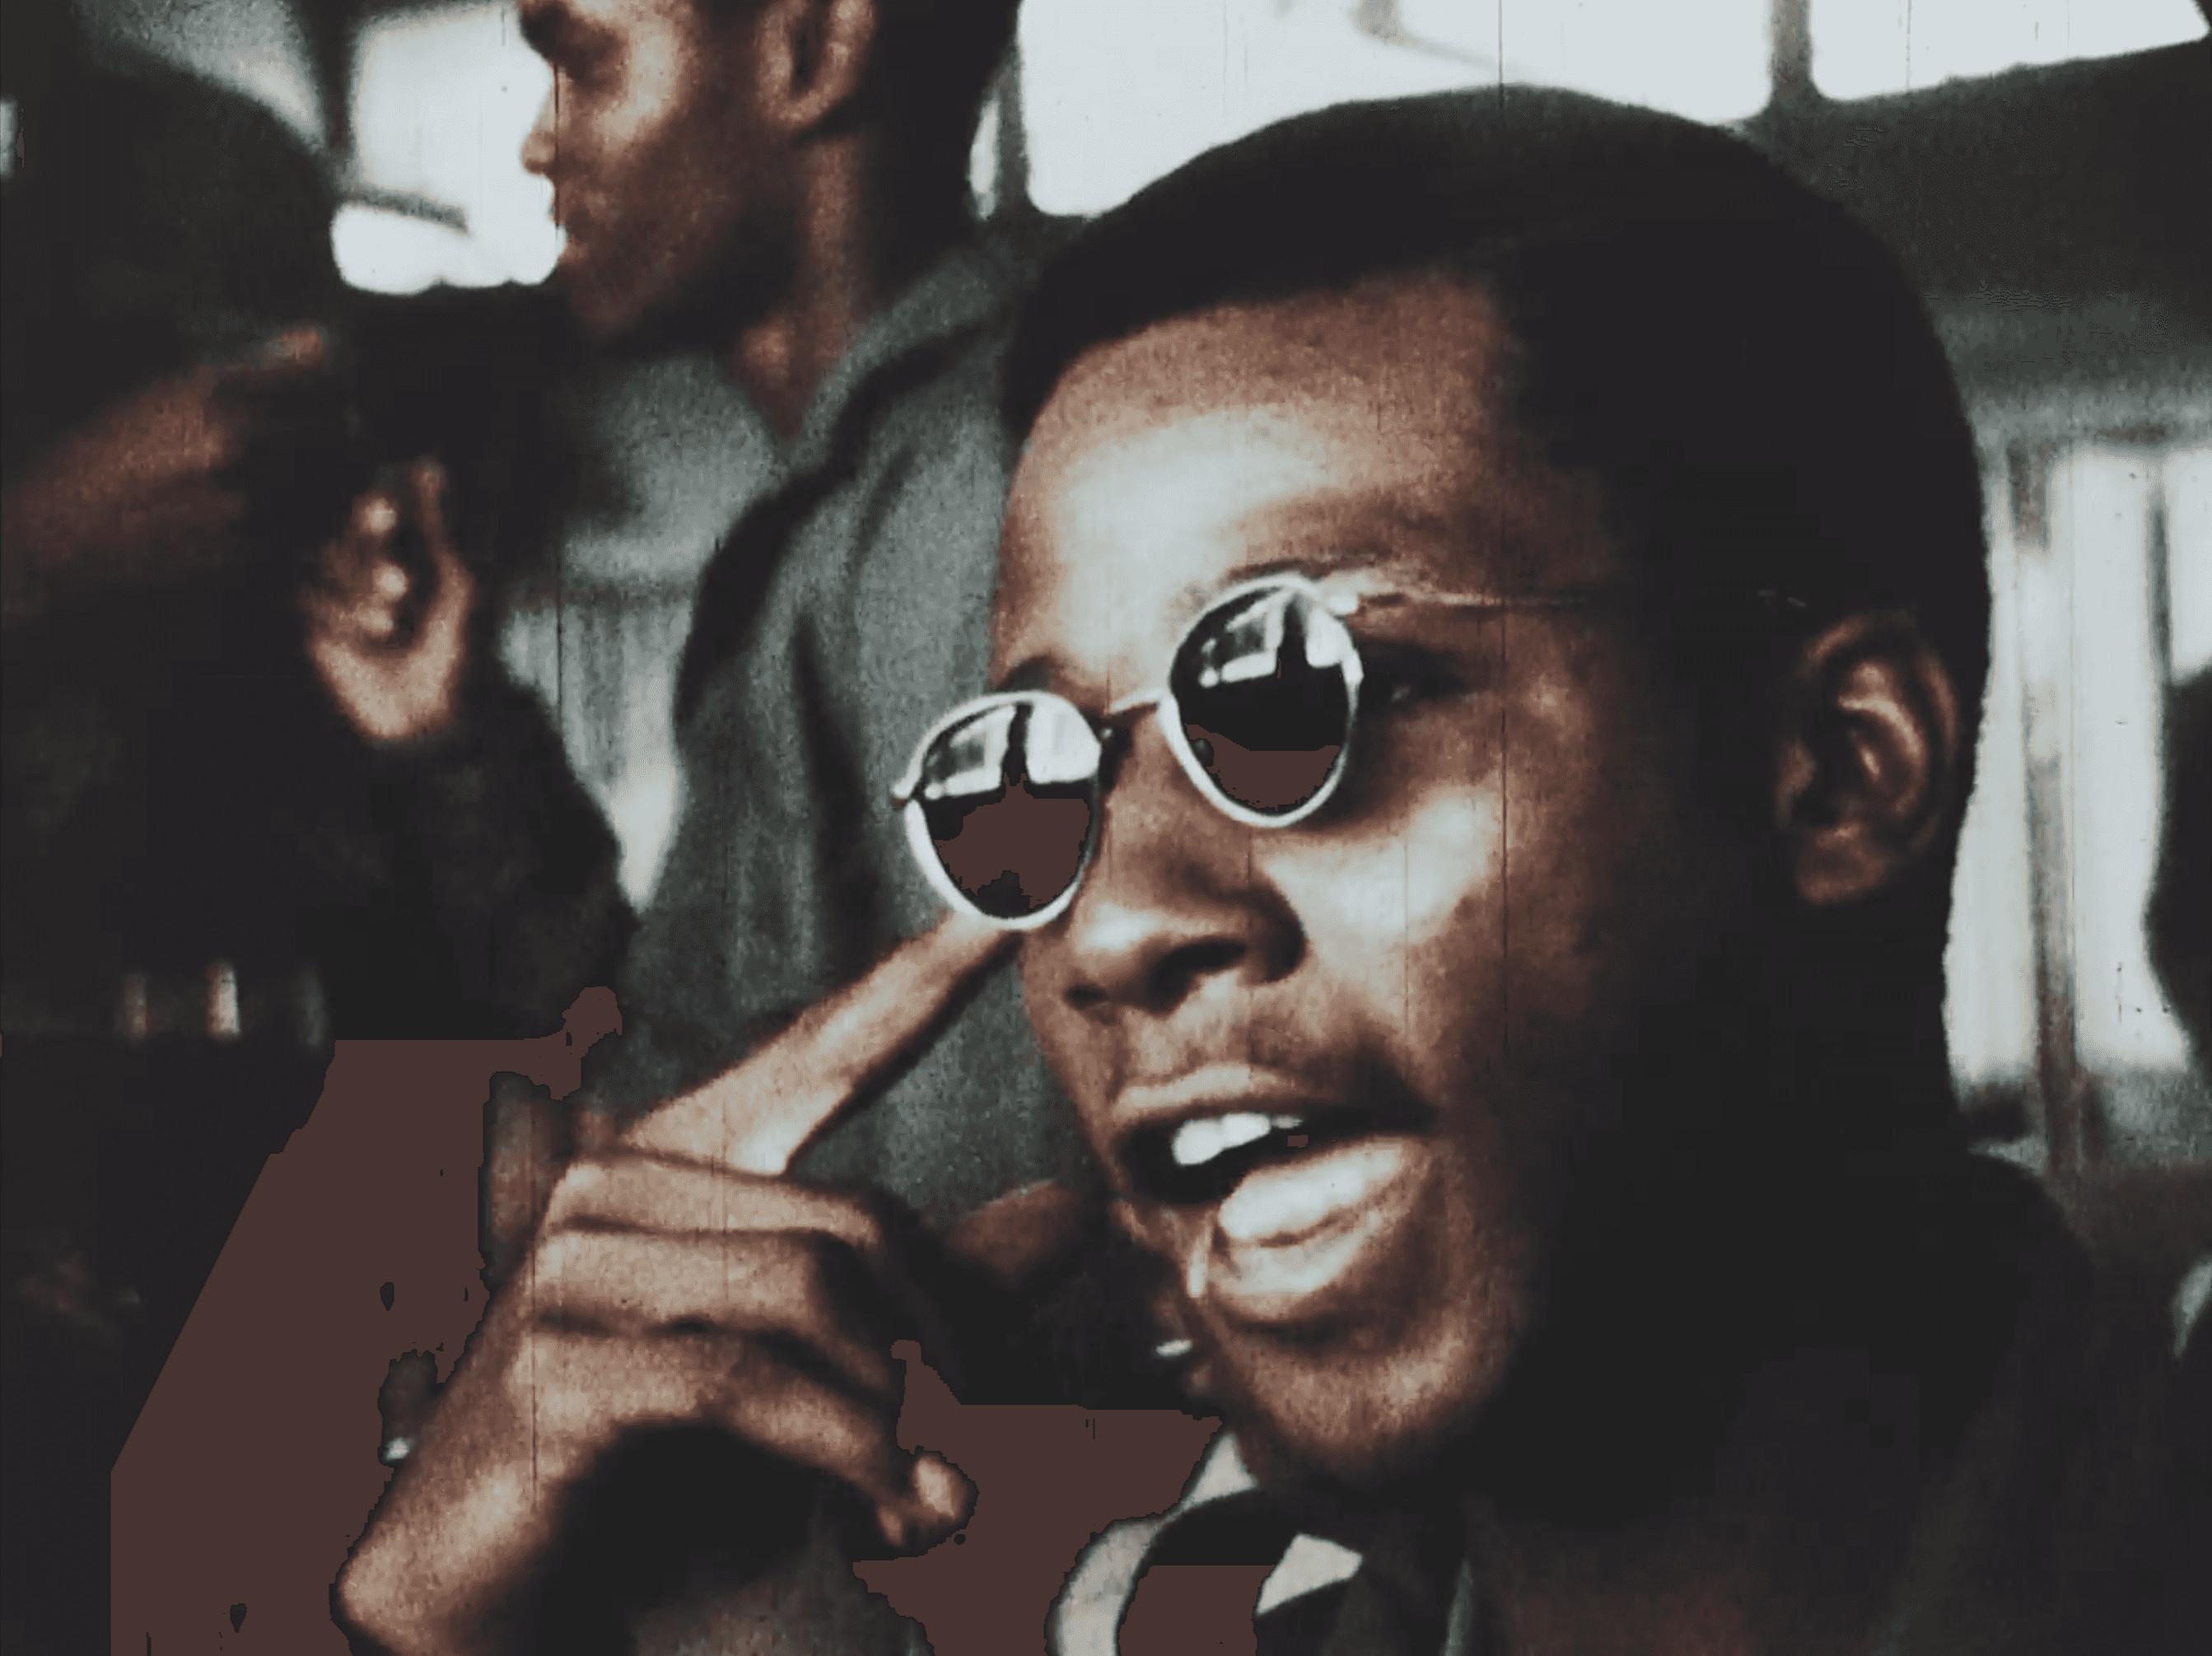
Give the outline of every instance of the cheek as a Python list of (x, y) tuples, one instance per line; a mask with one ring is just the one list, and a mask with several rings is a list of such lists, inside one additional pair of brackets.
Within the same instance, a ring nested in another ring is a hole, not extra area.
[(1112, 1056), (1102, 1027), (1070, 1009), (1054, 986), (1065, 980), (1051, 955), (1052, 941), (1032, 936), (1024, 941), (1018, 958), (1025, 1006), (1042, 1056), (1076, 1107), (1079, 1124), (1094, 1151), (1102, 1141), (1103, 1111), (1113, 1088)]
[(1310, 895), (1298, 906), (1316, 937), (1380, 936), (1394, 949), (1419, 949), (1459, 931), (1470, 907), (1480, 902), (1493, 883), (1498, 851), (1503, 841), (1500, 789), (1492, 782), (1435, 790), (1386, 837), (1352, 843), (1321, 844), (1296, 854), (1285, 866), (1285, 884), (1297, 883)]
[(648, 83), (610, 111), (600, 129), (606, 181), (629, 197), (665, 195), (686, 169), (685, 145), (682, 142), (683, 109)]
[(614, 77), (600, 92), (579, 94), (573, 142), (595, 162), (599, 182), (611, 196), (659, 195), (698, 163), (727, 110), (718, 106), (709, 80), (691, 62), (695, 48), (680, 38), (654, 33), (635, 40)]
[(1271, 873), (1297, 909), (1314, 954), (1349, 992), (1368, 993), (1389, 1001), (1410, 1038), (1429, 1046), (1460, 1017), (1458, 1009), (1497, 968), (1497, 910), (1505, 847), (1504, 789), (1495, 775), (1481, 782), (1435, 789), (1385, 832), (1348, 840), (1340, 829), (1270, 859)]

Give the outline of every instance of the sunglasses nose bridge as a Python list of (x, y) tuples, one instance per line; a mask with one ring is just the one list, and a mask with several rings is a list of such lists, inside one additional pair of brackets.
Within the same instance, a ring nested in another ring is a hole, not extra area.
[(1163, 699), (1134, 721), (1115, 726), (1109, 740), (1098, 790), (1091, 855), (1082, 877), (1079, 902), (1137, 866), (1159, 870), (1201, 851), (1203, 843), (1219, 833), (1237, 840), (1241, 858), (1244, 833), (1221, 811), (1211, 787), (1194, 787), (1189, 765), (1170, 733), (1173, 703)]
[[(1182, 778), (1160, 777), (1176, 795), (1194, 788), (1219, 827), (1288, 828), (1317, 810), (1337, 787), (1349, 746), (1361, 668), (1340, 608), (1299, 580), (1276, 576), (1227, 594), (1190, 626), (1173, 652), (1167, 683), (1115, 702), (1094, 719), (1056, 696), (1042, 692), (993, 695), (953, 718), (925, 743), (896, 798), (908, 807), (909, 835), (928, 875), (947, 899), (1019, 930), (1048, 923), (1073, 903), (1115, 816), (1127, 810), (1128, 761), (1156, 738)], [(1085, 832), (1069, 840), (1065, 823), (1049, 829), (1057, 848), (1043, 855), (1024, 850), (1000, 877), (998, 828), (981, 822), (993, 849), (972, 843), (940, 802), (960, 792), (1040, 804), (1036, 783), (1064, 816), (1073, 791), (1086, 793)], [(945, 774), (935, 788), (924, 783), (932, 760)], [(965, 788), (942, 785), (964, 773)]]
[(1053, 936), (1051, 978), (1071, 1004), (1103, 1017), (1135, 1010), (1166, 1016), (1189, 998), (1237, 981), (1277, 977), (1297, 960), (1301, 932), (1287, 903), (1254, 852), (1257, 829), (1235, 820), (1192, 786), (1166, 734), (1148, 720), (1127, 730), (1120, 745), (1121, 778), (1103, 796), (1093, 854)]

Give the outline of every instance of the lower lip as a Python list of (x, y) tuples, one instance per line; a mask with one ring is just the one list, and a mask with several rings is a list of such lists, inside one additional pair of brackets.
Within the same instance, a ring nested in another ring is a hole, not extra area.
[(1418, 1245), (1418, 1226), (1408, 1223), (1419, 1198), (1424, 1156), (1417, 1138), (1392, 1135), (1344, 1143), (1249, 1174), (1216, 1210), (1202, 1258), (1205, 1281), (1189, 1283), (1194, 1297), (1233, 1322), (1253, 1326), (1306, 1325), (1337, 1314), (1371, 1288), (1400, 1252)]

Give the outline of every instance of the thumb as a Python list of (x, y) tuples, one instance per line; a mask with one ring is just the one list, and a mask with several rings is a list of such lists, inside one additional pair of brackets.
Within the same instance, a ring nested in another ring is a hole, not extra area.
[(933, 1451), (921, 1451), (913, 1458), (909, 1499), (901, 1505), (885, 1504), (878, 1508), (878, 1522), (887, 1542), (901, 1553), (915, 1554), (927, 1551), (965, 1526), (975, 1508), (978, 1493), (974, 1483), (949, 1460)]
[(406, 468), (404, 487), (416, 525), (434, 555), (452, 555), (452, 545), (446, 515), (448, 481), (443, 466), (433, 458), (413, 460)]
[(446, 518), (447, 481), (444, 469), (434, 460), (416, 460), (408, 469), (407, 488), (414, 521), (429, 557), (434, 590), (423, 622), (424, 632), (436, 635), (442, 645), (453, 646), (475, 603), (475, 579), (454, 549)]

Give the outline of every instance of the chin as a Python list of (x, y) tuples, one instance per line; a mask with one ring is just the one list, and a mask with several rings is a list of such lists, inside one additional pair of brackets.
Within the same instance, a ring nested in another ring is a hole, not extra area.
[(1468, 1330), (1454, 1330), (1422, 1349), (1343, 1355), (1316, 1348), (1276, 1356), (1247, 1384), (1228, 1376), (1223, 1410), (1237, 1431), (1247, 1465), (1262, 1482), (1286, 1491), (1304, 1488), (1354, 1498), (1385, 1499), (1433, 1479), (1478, 1426), (1502, 1380), (1501, 1365), (1484, 1352), (1510, 1348), (1510, 1342), (1479, 1342)]
[(556, 268), (553, 283), (562, 295), (577, 327), (595, 344), (604, 347), (618, 343), (640, 330), (641, 307), (621, 294), (611, 294), (587, 276), (572, 275)]

